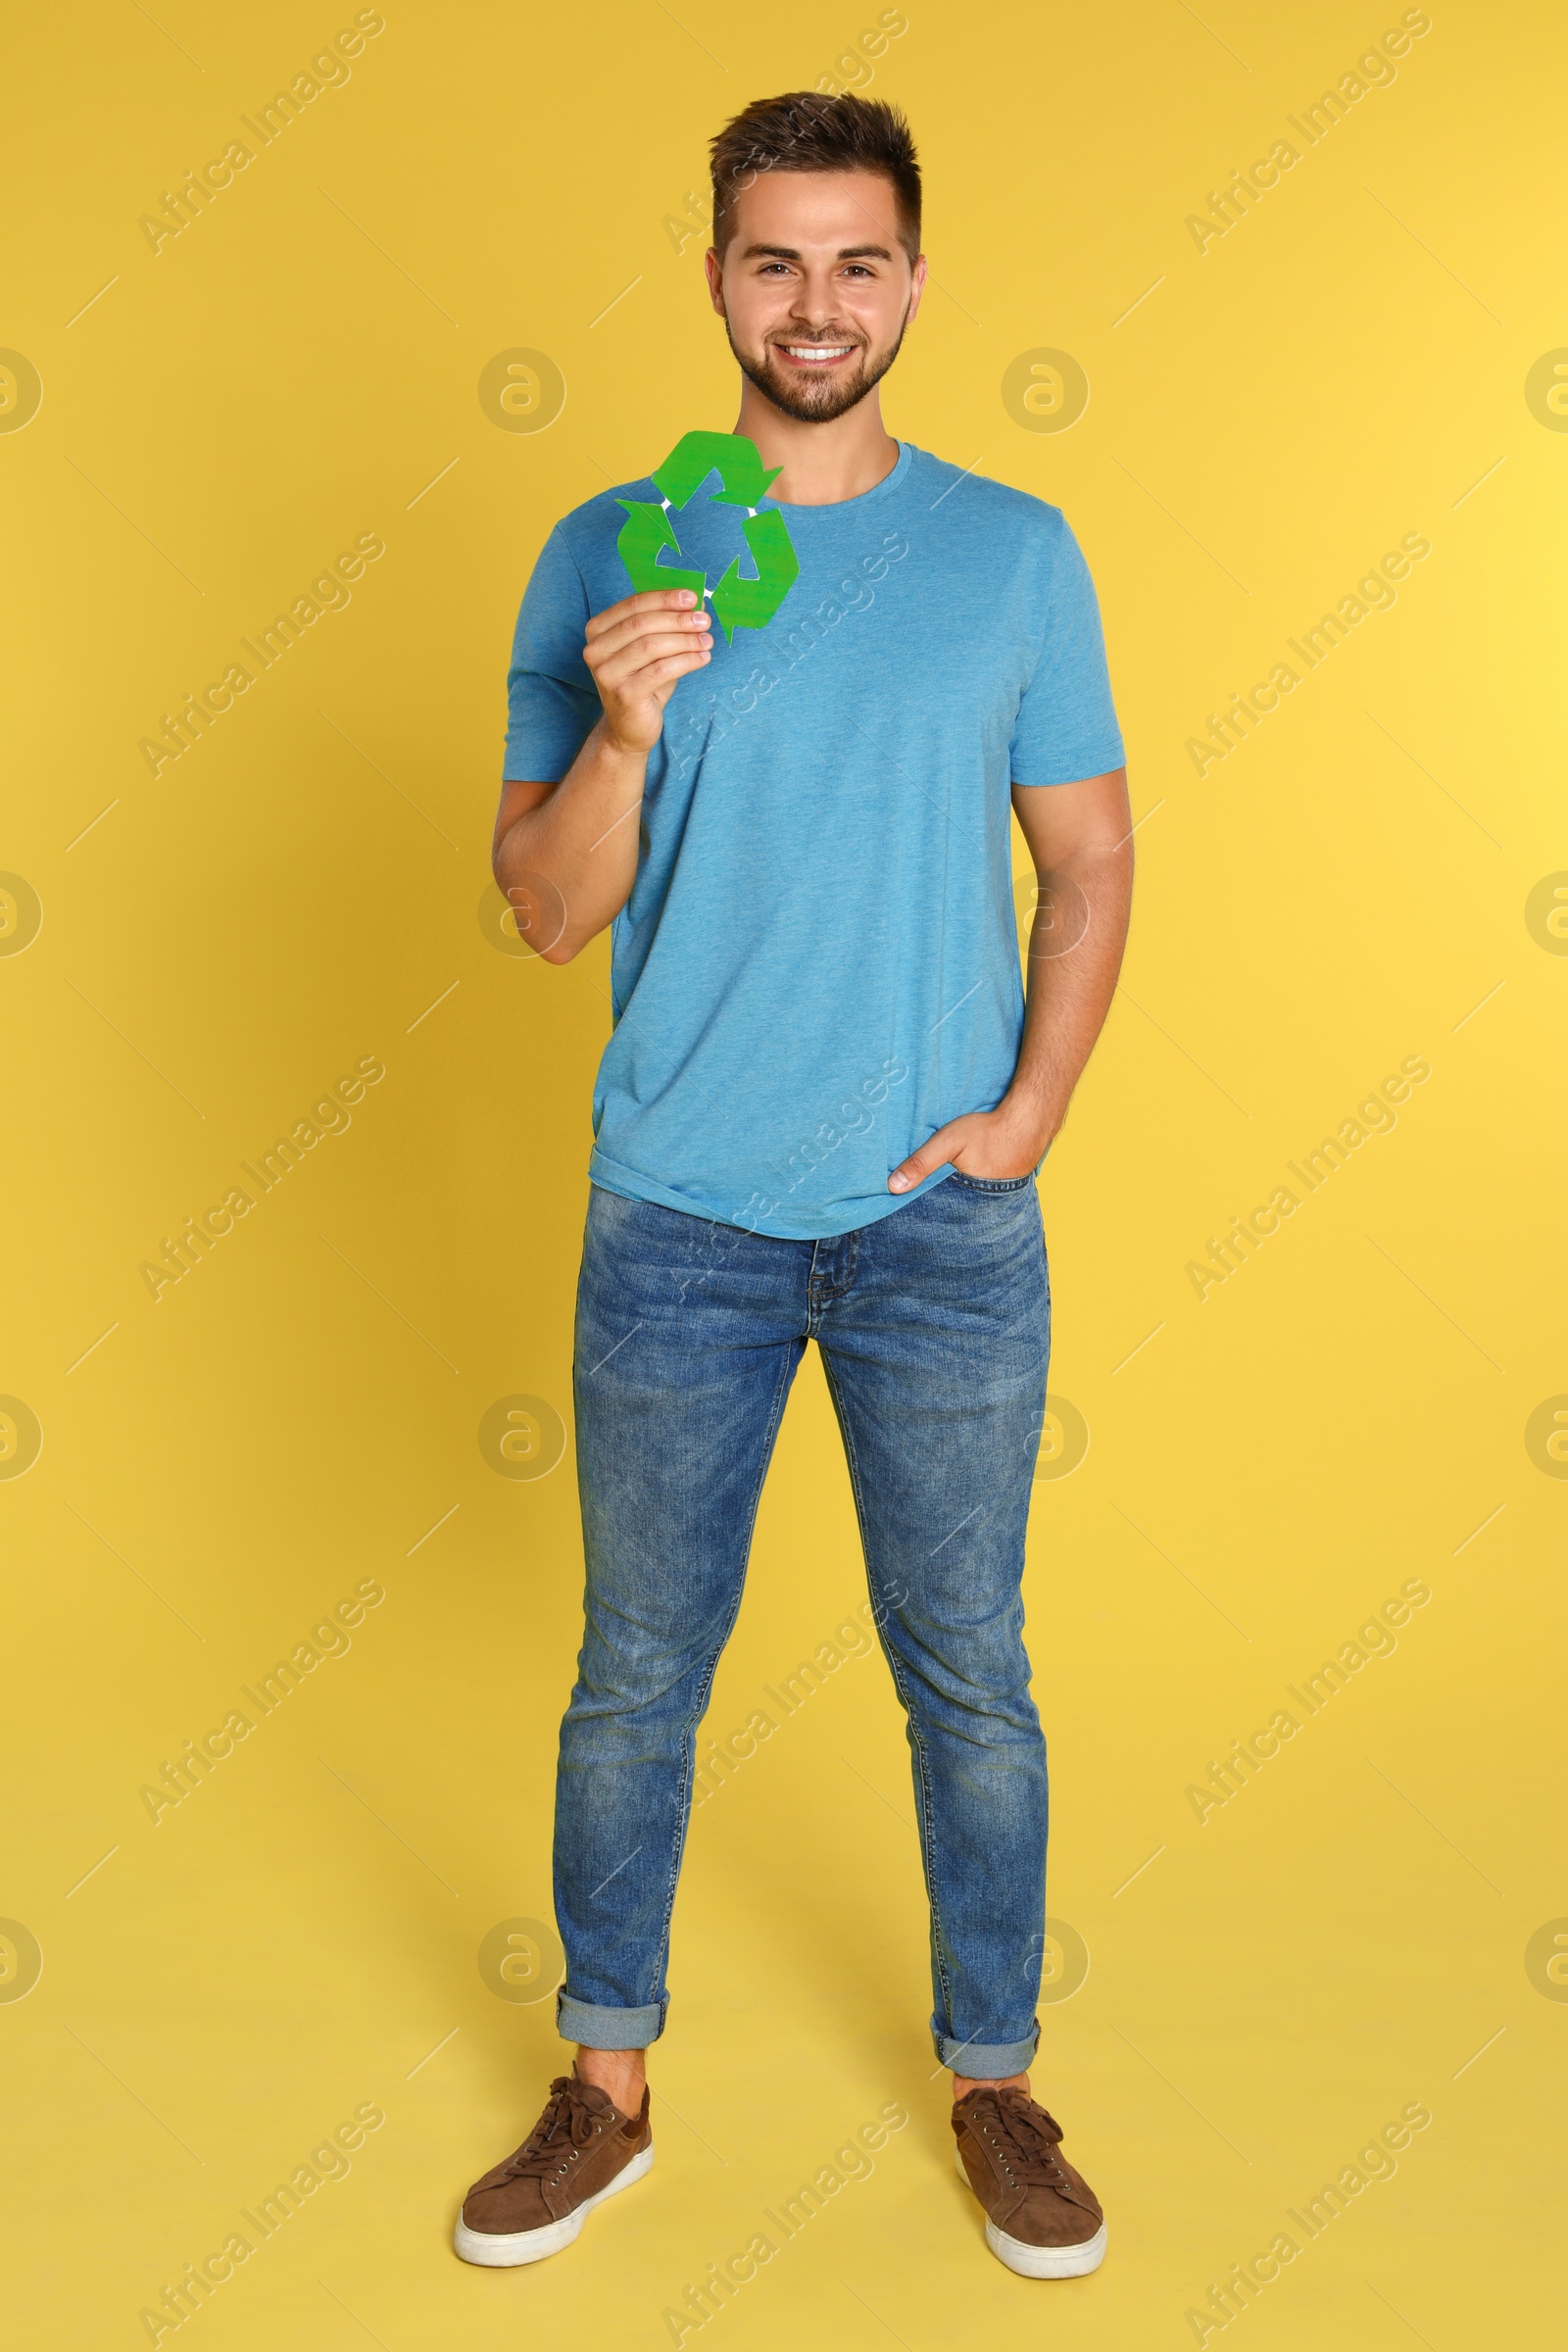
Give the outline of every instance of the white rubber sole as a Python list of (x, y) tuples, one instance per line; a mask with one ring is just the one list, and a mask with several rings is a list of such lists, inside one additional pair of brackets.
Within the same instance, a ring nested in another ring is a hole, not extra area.
[(475, 2231), (465, 2225), (460, 2216), (454, 2234), (455, 2251), (465, 2261), (483, 2267), (516, 2267), (539, 2261), (563, 2250), (579, 2236), (588, 2213), (646, 2175), (654, 2160), (654, 2146), (650, 2141), (605, 2188), (585, 2200), (568, 2217), (535, 2230), (502, 2234)]
[[(1058, 2247), (1039, 2246), (1011, 2237), (987, 2217), (986, 2237), (989, 2248), (1003, 2264), (1017, 2275), (1029, 2278), (1054, 2278), (1084, 2276), (1100, 2267), (1105, 2256), (1108, 2234), (1103, 2221), (1093, 2237), (1079, 2244)], [(960, 2150), (955, 2145), (958, 2174), (972, 2195), (973, 2190)]]

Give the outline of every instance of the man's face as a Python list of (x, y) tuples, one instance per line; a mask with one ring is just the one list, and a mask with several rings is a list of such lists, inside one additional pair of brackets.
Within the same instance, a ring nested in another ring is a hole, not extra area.
[(735, 203), (723, 265), (710, 250), (706, 260), (713, 307), (724, 319), (732, 351), (745, 375), (785, 415), (805, 422), (829, 422), (857, 405), (888, 369), (918, 303), (926, 272), (923, 258), (911, 269), (898, 235), (894, 190), (885, 176), (863, 172), (803, 172), (760, 171)]

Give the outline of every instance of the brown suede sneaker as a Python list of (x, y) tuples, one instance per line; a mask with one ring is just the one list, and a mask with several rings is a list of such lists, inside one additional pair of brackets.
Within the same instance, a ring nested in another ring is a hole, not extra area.
[(968, 2092), (953, 2108), (958, 2169), (987, 2212), (986, 2234), (991, 2251), (1011, 2271), (1029, 2278), (1073, 2278), (1095, 2270), (1105, 2257), (1106, 2233), (1101, 2205), (1080, 2175), (1060, 2157), (1061, 2129), (1048, 2112), (1019, 2088), (984, 2085)]
[(519, 2150), (483, 2176), (467, 2193), (455, 2232), (455, 2250), (466, 2261), (490, 2268), (530, 2264), (562, 2250), (579, 2235), (588, 2211), (645, 2176), (654, 2159), (646, 2085), (639, 2115), (628, 2119), (601, 2088), (579, 2078), (574, 2069), (572, 2076), (554, 2079), (543, 2114)]

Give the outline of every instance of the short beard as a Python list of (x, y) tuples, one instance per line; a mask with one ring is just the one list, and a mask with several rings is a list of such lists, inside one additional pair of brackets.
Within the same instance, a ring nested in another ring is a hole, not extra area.
[(908, 317), (907, 307), (894, 342), (874, 364), (862, 350), (859, 368), (833, 383), (787, 375), (772, 358), (773, 347), (765, 344), (762, 362), (755, 363), (736, 346), (727, 317), (724, 323), (732, 354), (746, 378), (780, 412), (795, 420), (807, 423), (827, 423), (848, 413), (872, 390), (891, 368), (900, 351)]

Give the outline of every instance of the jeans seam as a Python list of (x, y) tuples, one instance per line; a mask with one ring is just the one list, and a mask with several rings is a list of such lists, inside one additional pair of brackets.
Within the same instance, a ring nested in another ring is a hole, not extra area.
[[(944, 1958), (944, 1932), (935, 1866), (935, 1846), (931, 1819), (931, 1789), (923, 1740), (899, 1663), (887, 1640), (878, 1614), (877, 1635), (910, 1732), (919, 1784), (920, 1839), (927, 1894), (934, 1931), (934, 1956), (947, 2017), (952, 2018), (952, 1988)], [(877, 1602), (862, 1490), (853, 1439), (827, 1353), (823, 1351), (823, 1369), (845, 1449), (873, 1605)]]
[(786, 1353), (776, 1387), (759, 1471), (746, 1523), (742, 1554), (742, 1570), (730, 1615), (710, 1657), (695, 1708), (682, 1729), (683, 1776), (678, 1798), (677, 1831), (672, 1849), (665, 1907), (660, 1933), (657, 1979), (662, 1983), (667, 1967), (669, 1935), (685, 1842), (689, 1832), (695, 1758), (695, 1731), (707, 1710), (716, 1668), (737, 1619), (742, 1600), (756, 1517), (793, 1369)]

